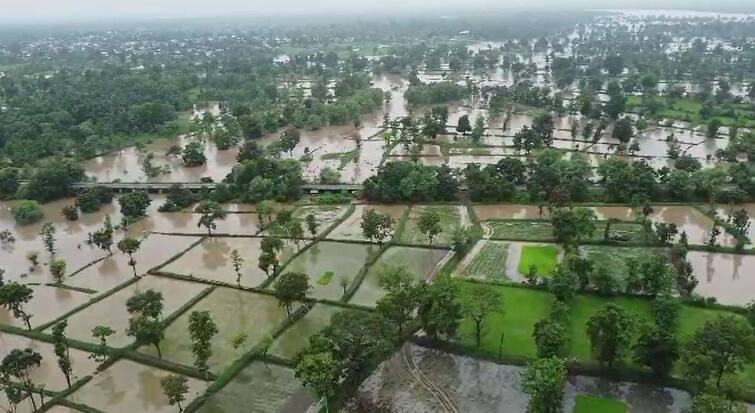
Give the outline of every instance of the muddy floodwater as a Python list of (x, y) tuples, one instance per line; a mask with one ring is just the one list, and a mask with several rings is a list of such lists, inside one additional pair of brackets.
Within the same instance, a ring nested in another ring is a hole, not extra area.
[[(521, 378), (524, 367), (502, 365), (447, 353), (408, 343), (391, 358), (383, 363), (359, 388), (357, 397), (386, 405), (391, 412), (413, 413), (448, 412), (509, 413), (526, 411), (528, 396), (522, 391)], [(623, 400), (629, 407), (629, 413), (675, 413), (684, 411), (690, 404), (690, 398), (687, 393), (676, 389), (662, 388), (623, 382), (615, 382), (584, 376), (569, 376), (566, 386), (564, 412), (571, 412), (577, 395), (592, 395)], [(349, 412), (348, 406), (344, 411)]]
[[(29, 287), (33, 289), (33, 296), (30, 302), (24, 305), (24, 311), (31, 316), (30, 322), (33, 328), (48, 322), (52, 322), (68, 312), (73, 310), (89, 301), (93, 295), (69, 289), (42, 285), (37, 285)], [(25, 327), (23, 320), (13, 317), (13, 313), (2, 307), (0, 310), (0, 324), (6, 324), (21, 327)]]
[(699, 282), (694, 292), (706, 297), (715, 297), (717, 301), (724, 304), (744, 306), (752, 301), (755, 288), (755, 255), (732, 254), (697, 251), (688, 251), (687, 260), (692, 264), (693, 272)]
[[(131, 413), (135, 412), (154, 413), (173, 413), (177, 410), (175, 406), (170, 406), (160, 384), (161, 379), (172, 373), (144, 365), (126, 359), (122, 359), (98, 374), (82, 388), (69, 397), (71, 401), (87, 405), (104, 412), (113, 413)], [(196, 379), (188, 378), (188, 390), (186, 400), (192, 400), (204, 391), (208, 384)]]
[(479, 220), (484, 221), (494, 219), (549, 219), (547, 208), (543, 207), (542, 210), (536, 205), (500, 204), (502, 205), (477, 205), (473, 208)]

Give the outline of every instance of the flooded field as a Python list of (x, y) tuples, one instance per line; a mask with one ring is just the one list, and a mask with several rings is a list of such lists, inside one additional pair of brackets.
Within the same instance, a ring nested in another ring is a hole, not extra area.
[[(136, 411), (148, 413), (174, 413), (178, 408), (169, 405), (160, 385), (160, 380), (171, 373), (123, 359), (103, 371), (95, 375), (93, 379), (78, 391), (68, 397), (71, 401), (89, 406), (104, 412), (113, 413), (132, 413)], [(203, 382), (189, 377), (187, 385), (189, 389), (186, 398), (191, 401), (204, 391), (207, 385)]]
[(355, 279), (358, 273), (365, 265), (369, 256), (378, 250), (377, 246), (336, 242), (320, 241), (313, 245), (287, 265), (283, 272), (299, 272), (308, 274), (312, 288), (308, 295), (314, 298), (334, 300), (339, 300), (345, 292), (340, 280), (345, 278), (350, 285)]
[(394, 246), (387, 249), (371, 267), (354, 295), (349, 302), (354, 304), (373, 307), (378, 300), (383, 297), (386, 293), (378, 284), (379, 275), (388, 268), (403, 267), (418, 280), (427, 280), (433, 276), (453, 252), (439, 249), (429, 249), (409, 247), (398, 247)]
[[(267, 279), (267, 275), (257, 265), (260, 253), (261, 238), (223, 237), (210, 237), (205, 239), (200, 243), (189, 250), (178, 259), (160, 269), (161, 271), (221, 282), (236, 284), (237, 276), (231, 258), (231, 254), (234, 249), (239, 251), (244, 260), (241, 272), (240, 285), (247, 287), (257, 287)], [(296, 249), (292, 241), (286, 239), (284, 248), (279, 256), (279, 261), (284, 262), (295, 253)]]
[[(524, 367), (502, 365), (447, 353), (407, 343), (403, 349), (381, 365), (379, 369), (360, 386), (357, 398), (385, 404), (390, 412), (422, 413), (427, 412), (452, 411), (491, 413), (525, 412), (528, 398), (522, 390), (521, 377)], [(689, 394), (679, 390), (653, 387), (623, 382), (615, 382), (584, 376), (572, 376), (567, 379), (564, 411), (570, 413), (577, 395), (594, 395), (621, 400), (628, 404), (631, 412), (682, 413), (690, 404)], [(344, 411), (349, 412), (348, 406)]]
[(429, 238), (419, 230), (418, 225), (419, 218), (423, 212), (428, 209), (434, 211), (438, 214), (440, 219), (441, 233), (437, 234), (432, 241), (433, 244), (445, 245), (449, 245), (452, 239), (454, 230), (458, 228), (466, 228), (472, 225), (465, 206), (412, 206), (410, 213), (403, 232), (400, 238), (401, 242), (413, 244), (429, 244)]
[(715, 297), (718, 303), (743, 306), (752, 301), (752, 293), (755, 289), (755, 256), (751, 255), (732, 254), (696, 251), (689, 251), (686, 258), (692, 265), (693, 272), (699, 283), (694, 291), (704, 297)]
[(526, 205), (504, 204), (498, 205), (475, 205), (473, 208), (477, 217), (481, 221), (485, 221), (493, 219), (549, 219), (547, 208), (543, 207), (542, 210), (536, 205)]
[[(30, 348), (42, 356), (42, 362), (40, 366), (33, 368), (30, 372), (30, 378), (37, 385), (44, 385), (47, 390), (56, 391), (60, 391), (67, 388), (67, 383), (65, 377), (59, 368), (52, 344), (34, 340), (24, 337), (4, 333), (0, 335), (0, 354), (7, 354), (14, 349), (21, 349)], [(71, 361), (72, 369), (71, 382), (73, 383), (87, 375), (94, 373), (98, 364), (89, 358), (89, 354), (75, 349), (70, 349), (69, 354)]]
[[(165, 359), (189, 366), (193, 365), (192, 343), (188, 331), (190, 313), (194, 311), (209, 311), (212, 318), (217, 325), (219, 333), (212, 338), (212, 354), (209, 363), (212, 371), (219, 372), (259, 342), (274, 331), (286, 317), (286, 309), (280, 306), (277, 299), (270, 295), (252, 293), (229, 288), (220, 287), (202, 299), (168, 326), (164, 332), (165, 338), (161, 342), (161, 351)], [(235, 337), (242, 333), (247, 334), (248, 338), (244, 348), (234, 349), (232, 343)], [(143, 346), (137, 351), (157, 356), (155, 346)]]
[[(32, 316), (30, 322), (33, 328), (40, 325), (53, 321), (75, 308), (88, 302), (93, 296), (85, 293), (63, 288), (40, 285), (32, 286), (33, 294), (31, 301), (24, 305), (24, 310)], [(0, 309), (0, 324), (6, 324), (21, 327), (25, 327), (24, 321), (13, 317), (13, 313), (2, 306)]]
[(134, 295), (152, 289), (163, 294), (163, 317), (169, 315), (204, 290), (205, 286), (201, 284), (175, 280), (168, 278), (152, 276), (147, 276), (105, 298), (68, 317), (68, 336), (85, 342), (96, 343), (100, 342), (91, 335), (91, 330), (98, 325), (108, 326), (115, 330), (115, 334), (108, 339), (108, 345), (115, 347), (122, 347), (131, 343), (135, 340), (126, 334), (130, 316), (126, 308), (126, 301)]
[[(710, 239), (710, 232), (714, 225), (713, 221), (695, 208), (687, 206), (653, 206), (654, 211), (650, 216), (651, 219), (676, 224), (679, 232), (686, 232), (688, 236), (688, 242), (691, 244), (704, 244)], [(726, 246), (733, 246), (736, 240), (726, 232), (722, 230), (721, 234), (718, 238), (718, 244)]]
[(238, 374), (233, 380), (201, 406), (198, 411), (202, 413), (246, 413), (251, 411), (262, 413), (304, 413), (314, 401), (307, 391), (300, 386), (291, 369), (259, 361), (255, 361)]
[(288, 360), (293, 360), (295, 356), (307, 346), (309, 337), (316, 334), (329, 325), (333, 316), (343, 311), (350, 311), (343, 308), (324, 304), (316, 304), (306, 315), (298, 320), (278, 337), (275, 340), (268, 350), (268, 354)]
[(355, 206), (354, 212), (345, 220), (332, 231), (328, 234), (328, 238), (332, 239), (355, 240), (363, 241), (366, 240), (362, 234), (362, 229), (360, 225), (364, 214), (368, 209), (373, 209), (382, 214), (387, 214), (391, 216), (394, 222), (398, 222), (407, 207), (402, 205), (370, 205), (360, 204)]

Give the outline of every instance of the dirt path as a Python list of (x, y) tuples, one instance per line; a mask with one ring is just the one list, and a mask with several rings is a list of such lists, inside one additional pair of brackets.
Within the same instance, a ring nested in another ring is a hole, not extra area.
[(451, 413), (460, 413), (460, 411), (448, 395), (425, 376), (419, 369), (414, 362), (409, 345), (404, 345), (402, 349), (402, 354), (407, 368), (416, 381), (436, 399), (441, 405), (444, 411)]

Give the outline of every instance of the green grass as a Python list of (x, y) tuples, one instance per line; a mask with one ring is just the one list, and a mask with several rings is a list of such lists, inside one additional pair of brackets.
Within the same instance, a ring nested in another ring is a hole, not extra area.
[(628, 412), (628, 408), (627, 404), (619, 400), (593, 396), (583, 395), (577, 395), (573, 413), (624, 413)]
[(666, 253), (664, 248), (636, 247), (606, 246), (598, 246), (586, 245), (580, 247), (580, 253), (584, 256), (592, 260), (596, 267), (604, 267), (623, 287), (627, 272), (626, 261), (631, 258), (632, 259), (641, 260), (652, 255), (660, 255)]
[(433, 239), (433, 244), (446, 245), (450, 244), (453, 234), (454, 229), (462, 224), (464, 218), (460, 216), (460, 207), (453, 205), (447, 206), (421, 206), (413, 207), (407, 220), (405, 228), (400, 235), (400, 241), (411, 244), (424, 245), (429, 245), (429, 239), (425, 234), (421, 233), (417, 227), (417, 221), (422, 211), (429, 208), (437, 212), (440, 217), (440, 224), (442, 232)]
[(328, 285), (331, 281), (334, 275), (334, 271), (326, 271), (317, 281), (317, 283), (321, 285)]
[(490, 241), (480, 241), (485, 243), (474, 256), (466, 267), (462, 271), (463, 276), (472, 278), (501, 281), (508, 280), (506, 273), (506, 263), (508, 256), (509, 244), (504, 242)]
[[(690, 98), (674, 99), (672, 100), (664, 96), (655, 96), (653, 99), (658, 103), (660, 108), (656, 114), (656, 118), (665, 118), (690, 122), (697, 124), (707, 123), (714, 119), (720, 120), (724, 126), (740, 125), (748, 127), (755, 124), (755, 112), (750, 104), (735, 104), (727, 103), (714, 105), (712, 117), (705, 119), (701, 117), (699, 112), (703, 105), (702, 102)], [(629, 96), (627, 99), (627, 109), (635, 112), (643, 108), (643, 98), (639, 96)], [(732, 112), (736, 114), (736, 117), (732, 116)]]
[(533, 241), (548, 241), (554, 239), (553, 230), (553, 226), (548, 221), (512, 220), (494, 220), (485, 222), (492, 230), (491, 239), (511, 239)]
[[(504, 286), (488, 286), (500, 294), (503, 303), (500, 309), (487, 317), (483, 324), (480, 351), (496, 357), (498, 353), (501, 332), (504, 336), (502, 349), (504, 354), (525, 357), (536, 357), (536, 348), (532, 335), (534, 324), (548, 315), (554, 297), (549, 293), (544, 291)], [(473, 348), (475, 344), (475, 325), (470, 319), (466, 318), (461, 321), (458, 332), (459, 341)], [(473, 293), (473, 288), (479, 284), (467, 283), (462, 283), (462, 297)]]
[(523, 245), (518, 268), (519, 273), (523, 274), (527, 274), (531, 266), (537, 267), (537, 276), (549, 276), (553, 274), (558, 264), (558, 257), (559, 251), (557, 247), (552, 245)]

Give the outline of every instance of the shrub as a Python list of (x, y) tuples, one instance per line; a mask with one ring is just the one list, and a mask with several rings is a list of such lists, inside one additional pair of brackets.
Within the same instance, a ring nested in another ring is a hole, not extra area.
[(17, 223), (22, 225), (29, 224), (39, 221), (44, 216), (40, 205), (37, 201), (31, 200), (22, 200), (12, 208), (12, 213)]

